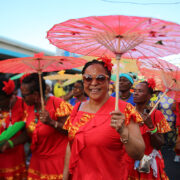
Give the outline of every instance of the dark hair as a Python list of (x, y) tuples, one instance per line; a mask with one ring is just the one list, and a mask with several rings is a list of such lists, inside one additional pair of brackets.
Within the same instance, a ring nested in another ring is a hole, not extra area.
[[(40, 92), (39, 77), (37, 73), (33, 73), (29, 75), (23, 78), (25, 79), (22, 80), (22, 84), (27, 84), (31, 85), (29, 86), (29, 90), (32, 94), (34, 91), (41, 93)], [(45, 91), (46, 87), (45, 81), (42, 77), (41, 75), (42, 88), (43, 92), (43, 96), (45, 95)]]
[(103, 61), (99, 61), (95, 59), (94, 59), (91, 61), (87, 62), (84, 66), (82, 70), (82, 74), (84, 74), (86, 69), (88, 68), (86, 67), (90, 67), (88, 66), (95, 64), (99, 64), (103, 66), (107, 73), (110, 79), (111, 77), (111, 71), (109, 71), (107, 67), (106, 67), (104, 62)]
[(79, 80), (74, 83), (74, 84), (78, 83), (81, 84), (82, 87), (84, 87), (83, 82), (82, 80)]
[(9, 80), (6, 76), (2, 75), (0, 75), (0, 95), (7, 96), (5, 97), (9, 97), (14, 93), (12, 92), (11, 94), (7, 94), (6, 92), (2, 90), (5, 85), (4, 85), (3, 81), (4, 81), (8, 82)]
[(150, 87), (149, 86), (148, 82), (146, 81), (143, 81), (139, 83), (143, 83), (146, 84), (147, 88), (148, 88), (148, 92), (152, 95), (154, 92), (152, 88)]

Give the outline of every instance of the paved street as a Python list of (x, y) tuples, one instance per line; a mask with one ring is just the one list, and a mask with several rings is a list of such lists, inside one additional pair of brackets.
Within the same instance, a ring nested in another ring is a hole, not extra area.
[(165, 170), (170, 180), (180, 180), (180, 163), (174, 162), (173, 159), (174, 161), (175, 152), (171, 149), (173, 148), (163, 147), (161, 151), (164, 158), (165, 164)]

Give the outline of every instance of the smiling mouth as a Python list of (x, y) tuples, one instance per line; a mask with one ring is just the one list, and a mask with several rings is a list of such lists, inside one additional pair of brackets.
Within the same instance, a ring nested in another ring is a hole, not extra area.
[(92, 93), (96, 93), (100, 91), (100, 89), (90, 89), (91, 94)]

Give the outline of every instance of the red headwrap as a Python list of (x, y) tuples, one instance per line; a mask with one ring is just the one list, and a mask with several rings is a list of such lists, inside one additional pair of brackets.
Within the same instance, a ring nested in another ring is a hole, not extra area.
[(13, 80), (9, 79), (8, 83), (7, 81), (3, 81), (4, 87), (1, 89), (8, 95), (12, 94), (15, 88), (15, 84)]

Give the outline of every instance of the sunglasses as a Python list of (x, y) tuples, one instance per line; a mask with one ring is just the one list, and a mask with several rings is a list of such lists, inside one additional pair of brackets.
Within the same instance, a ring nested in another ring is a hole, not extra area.
[(92, 77), (91, 75), (85, 74), (83, 76), (83, 82), (87, 84), (88, 84), (92, 83), (93, 79), (96, 79), (96, 82), (100, 84), (104, 83), (108, 78), (109, 80), (109, 76), (101, 74), (96, 76), (97, 77)]

